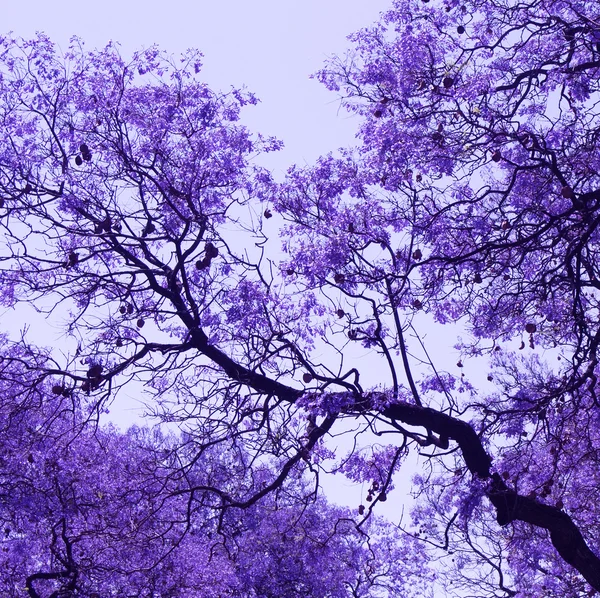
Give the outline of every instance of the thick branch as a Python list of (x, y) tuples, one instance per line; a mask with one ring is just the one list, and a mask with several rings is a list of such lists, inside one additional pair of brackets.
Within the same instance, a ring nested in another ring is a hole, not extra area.
[(405, 403), (397, 403), (385, 409), (383, 415), (409, 425), (422, 426), (440, 435), (451, 439), (458, 443), (467, 466), (471, 473), (483, 479), (490, 479), (491, 483), (487, 492), (487, 496), (496, 509), (498, 523), (503, 526), (517, 520), (548, 530), (552, 543), (562, 558), (579, 572), (593, 588), (600, 591), (600, 558), (591, 551), (577, 526), (569, 516), (559, 508), (544, 504), (536, 500), (519, 495), (507, 486), (498, 474), (491, 474), (491, 461), (473, 427), (469, 424), (432, 409)]
[(215, 346), (209, 344), (206, 334), (200, 329), (196, 328), (190, 334), (192, 343), (200, 352), (222, 368), (225, 374), (231, 379), (252, 388), (258, 392), (276, 396), (282, 399), (294, 403), (303, 393), (303, 391), (297, 390), (265, 376), (241, 366)]

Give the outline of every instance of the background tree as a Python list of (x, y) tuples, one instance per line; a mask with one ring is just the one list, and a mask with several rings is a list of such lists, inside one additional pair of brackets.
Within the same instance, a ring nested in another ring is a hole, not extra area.
[[(231, 446), (206, 447), (202, 460), (197, 458), (190, 438), (161, 435), (159, 431), (133, 427), (125, 435), (108, 426), (99, 429), (83, 424), (80, 412), (65, 410), (61, 400), (42, 384), (30, 389), (13, 380), (3, 383), (0, 410), (1, 464), (0, 486), (2, 537), (0, 541), (0, 590), (5, 597), (126, 596), (160, 597), (375, 596), (406, 592), (407, 576), (412, 577), (412, 595), (420, 596), (427, 586), (420, 563), (404, 566), (405, 547), (397, 541), (400, 537), (377, 520), (359, 530), (346, 510), (330, 506), (321, 496), (307, 502), (301, 498), (313, 493), (305, 487), (300, 471), (296, 469), (278, 490), (247, 509), (215, 510), (210, 488), (226, 489), (236, 485), (236, 476), (248, 468), (243, 456)], [(254, 470), (256, 488), (270, 473), (266, 467)], [(189, 463), (184, 472), (180, 465), (187, 454)], [(20, 381), (28, 380), (28, 373), (21, 370)]]
[[(356, 34), (353, 55), (331, 61), (318, 77), (346, 96), (346, 105), (362, 117), (359, 149), (323, 158), (312, 168), (294, 168), (280, 185), (248, 160), (258, 151), (277, 149), (278, 141), (254, 138), (237, 123), (239, 108), (255, 99), (239, 91), (220, 97), (195, 80), (199, 57), (190, 52), (180, 67), (152, 49), (125, 63), (112, 48), (88, 54), (75, 42), (65, 57), (58, 57), (46, 38), (28, 42), (3, 40), (2, 119), (7, 133), (0, 143), (0, 178), (7, 243), (2, 284), (5, 305), (27, 300), (42, 309), (71, 310), (65, 327), (74, 340), (72, 354), (46, 356), (21, 342), (5, 348), (5, 372), (28, 370), (25, 409), (36, 388), (49, 388), (61, 409), (82, 410), (81, 426), (97, 418), (122, 385), (136, 379), (147, 385), (155, 415), (184, 429), (169, 468), (187, 482), (186, 488), (164, 488), (164, 497), (185, 493), (190, 505), (202, 502), (222, 519), (233, 509), (255, 507), (302, 467), (317, 480), (321, 468), (336, 469), (369, 487), (370, 504), (358, 507), (359, 518), (390, 494), (397, 469), (411, 449), (419, 453), (423, 474), (414, 481), (417, 499), (403, 557), (406, 567), (418, 553), (412, 541), (417, 536), (441, 569), (437, 576), (449, 595), (583, 596), (600, 587), (598, 518), (597, 287), (597, 122), (598, 16), (593, 2), (508, 2), (421, 3), (402, 0), (374, 27)], [(478, 357), (482, 370), (491, 367), (487, 382), (449, 373), (429, 363), (422, 336), (407, 340), (430, 316), (438, 323), (460, 322), (473, 336), (460, 344), (459, 371)], [(234, 475), (197, 486), (186, 472), (224, 447), (241, 455)], [(351, 428), (357, 443), (347, 456), (334, 455), (322, 440)], [(300, 484), (293, 493), (308, 505), (315, 495)], [(284, 261), (266, 234), (283, 238)]]

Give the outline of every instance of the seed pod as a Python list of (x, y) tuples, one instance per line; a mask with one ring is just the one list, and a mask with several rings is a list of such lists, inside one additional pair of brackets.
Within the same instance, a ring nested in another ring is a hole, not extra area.
[(345, 315), (345, 311), (341, 308), (336, 311), (337, 318), (343, 318)]
[(413, 259), (417, 261), (421, 259), (422, 257), (422, 253), (420, 249), (416, 249), (412, 254)]
[(532, 323), (527, 323), (525, 327), (526, 332), (531, 334), (535, 333), (537, 329), (536, 324)]
[(449, 89), (454, 83), (454, 79), (451, 77), (445, 77), (442, 82), (443, 86), (445, 89)]
[(266, 219), (270, 219), (272, 216), (272, 212), (267, 208), (264, 212), (264, 216)]
[(385, 492), (381, 492), (378, 498), (380, 502), (386, 502), (387, 500), (387, 495)]
[(345, 275), (342, 273), (336, 273), (334, 277), (334, 280), (336, 284), (343, 284), (345, 281)]
[(305, 383), (309, 383), (312, 382), (313, 378), (313, 376), (309, 373), (304, 373), (303, 376), (303, 380)]
[(359, 515), (363, 515), (365, 511), (365, 506), (361, 504), (362, 505), (359, 505), (358, 511)]
[(94, 364), (94, 365), (90, 367), (87, 373), (87, 377), (90, 379), (95, 379), (100, 377), (102, 373), (104, 367), (100, 364)]
[(67, 268), (72, 267), (73, 267), (78, 264), (79, 260), (79, 258), (78, 253), (77, 253), (73, 251), (68, 254)]
[(142, 237), (144, 238), (156, 231), (156, 228), (152, 221), (150, 220), (149, 219), (142, 233)]
[(83, 162), (82, 157), (79, 155), (78, 154), (75, 158), (75, 162), (77, 166), (81, 166)]
[(52, 388), (52, 393), (55, 395), (61, 395), (63, 392), (63, 387), (60, 385), (54, 385)]
[(457, 32), (460, 34), (464, 34), (465, 32), (465, 27), (461, 25), (460, 24), (457, 28)]
[(218, 256), (219, 252), (218, 248), (211, 242), (207, 242), (205, 248), (205, 252), (207, 256), (211, 259)]
[(562, 187), (561, 192), (562, 197), (563, 197), (567, 199), (573, 199), (575, 196), (573, 191), (571, 187), (567, 185), (566, 185)]
[(499, 150), (496, 150), (492, 155), (491, 159), (495, 162), (499, 162), (501, 160), (502, 156)]
[(211, 259), (207, 256), (206, 256), (200, 260), (197, 261), (195, 265), (198, 270), (202, 270), (205, 269), (210, 266)]
[(136, 323), (136, 324), (138, 328), (142, 328), (144, 326), (145, 322), (143, 318), (139, 318)]

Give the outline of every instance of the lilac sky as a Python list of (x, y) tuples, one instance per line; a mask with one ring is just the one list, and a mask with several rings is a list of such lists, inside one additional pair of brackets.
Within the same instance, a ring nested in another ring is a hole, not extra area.
[(55, 42), (66, 48), (71, 35), (80, 35), (90, 48), (103, 46), (110, 40), (120, 42), (124, 55), (156, 43), (169, 53), (177, 53), (191, 47), (199, 48), (205, 55), (204, 79), (214, 88), (226, 91), (232, 86), (245, 85), (261, 99), (262, 104), (245, 112), (244, 121), (252, 130), (276, 136), (285, 142), (287, 149), (268, 164), (281, 173), (290, 163), (308, 164), (321, 154), (352, 143), (356, 121), (340, 110), (337, 97), (308, 76), (321, 67), (326, 57), (347, 49), (346, 35), (375, 21), (381, 11), (388, 7), (389, 0), (198, 0), (143, 1), (139, 0), (107, 0), (96, 2), (81, 0), (29, 0), (4, 3), (0, 32), (12, 31), (23, 38), (42, 30)]

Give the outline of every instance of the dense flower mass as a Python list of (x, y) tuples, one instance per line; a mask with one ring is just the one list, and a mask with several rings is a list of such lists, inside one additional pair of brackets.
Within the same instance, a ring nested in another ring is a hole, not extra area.
[[(599, 227), (600, 221), (600, 8), (591, 0), (396, 0), (378, 23), (353, 35), (353, 51), (332, 60), (315, 76), (337, 94), (359, 122), (358, 146), (321, 157), (313, 166), (291, 168), (282, 182), (252, 161), (259, 152), (278, 150), (280, 141), (254, 135), (241, 124), (241, 109), (258, 101), (243, 89), (220, 95), (199, 81), (201, 55), (193, 51), (176, 60), (152, 48), (125, 60), (114, 46), (90, 53), (77, 38), (62, 56), (48, 39), (0, 39), (0, 224), (3, 236), (0, 265), (0, 299), (6, 309), (28, 304), (64, 328), (65, 347), (45, 349), (35, 330), (4, 339), (0, 366), (0, 519), (3, 523), (1, 590), (8, 596), (50, 597), (139, 595), (157, 598), (199, 596), (498, 596), (581, 598), (600, 592), (600, 405), (597, 394), (600, 305)], [(154, 428), (139, 427), (122, 434), (104, 424), (105, 413), (129, 389), (142, 395)], [(339, 472), (363, 488), (363, 500), (352, 513), (327, 504), (318, 490), (324, 472)], [(397, 488), (407, 460), (420, 469), (412, 484), (412, 513), (387, 526), (374, 517), (381, 502), (402, 501)], [(430, 338), (455, 333), (455, 358), (433, 359)]]

